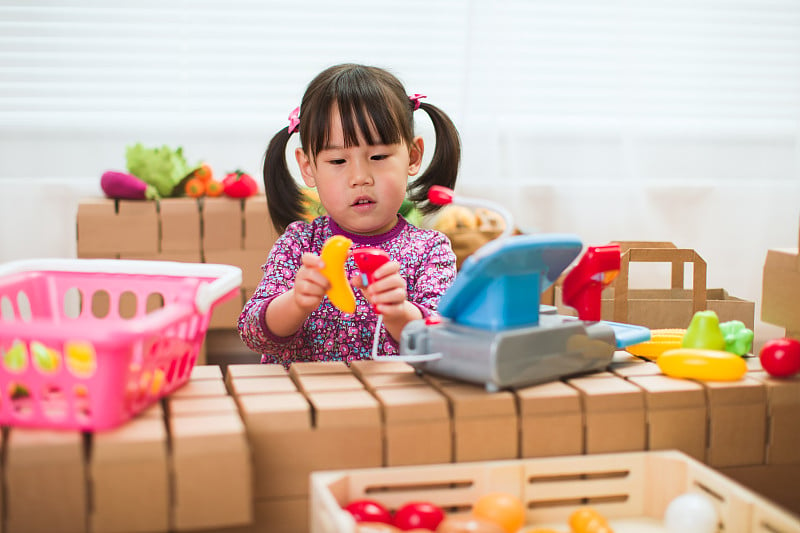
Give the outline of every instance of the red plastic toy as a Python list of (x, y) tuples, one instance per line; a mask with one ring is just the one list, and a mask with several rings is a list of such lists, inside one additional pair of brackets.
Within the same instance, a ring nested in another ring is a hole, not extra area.
[(601, 292), (618, 274), (620, 266), (620, 248), (618, 244), (611, 244), (602, 246), (589, 247), (577, 265), (566, 276), (563, 283), (563, 302), (577, 310), (579, 318), (586, 321), (599, 321), (601, 317)]

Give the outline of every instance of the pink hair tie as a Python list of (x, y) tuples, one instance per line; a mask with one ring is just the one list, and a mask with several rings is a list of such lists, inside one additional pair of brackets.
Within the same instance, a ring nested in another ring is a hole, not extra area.
[(290, 114), (288, 118), (289, 122), (288, 128), (287, 130), (290, 135), (297, 131), (298, 131), (299, 127), (300, 121), (299, 117), (300, 107), (296, 107)]
[(410, 101), (412, 102), (414, 106), (414, 110), (415, 110), (419, 109), (420, 105), (420, 100), (427, 97), (425, 96), (427, 95), (419, 94), (415, 94), (409, 96)]

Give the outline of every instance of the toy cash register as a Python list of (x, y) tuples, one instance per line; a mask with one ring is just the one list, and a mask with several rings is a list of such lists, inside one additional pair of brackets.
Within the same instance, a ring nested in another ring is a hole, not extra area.
[[(620, 264), (620, 251), (617, 245), (590, 247), (579, 262), (565, 278), (563, 287), (564, 303), (578, 309), (578, 318), (557, 314), (554, 307), (540, 305), (540, 296), (580, 254), (583, 245), (577, 236), (565, 234), (532, 234), (501, 237), (485, 245), (465, 260), (453, 284), (441, 298), (439, 308), (440, 318), (413, 321), (404, 328), (400, 341), (400, 358), (404, 358), (419, 371), (484, 385), (489, 390), (521, 387), (603, 369), (609, 364), (616, 349), (649, 340), (651, 331), (643, 327), (600, 320), (600, 292), (615, 276)], [(512, 222), (507, 219), (507, 230)]]

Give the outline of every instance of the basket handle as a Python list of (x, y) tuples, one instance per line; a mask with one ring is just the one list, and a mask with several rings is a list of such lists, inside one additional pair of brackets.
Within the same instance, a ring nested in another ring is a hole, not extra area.
[(630, 248), (622, 254), (619, 273), (614, 282), (614, 321), (618, 322), (627, 323), (629, 310), (629, 270), (630, 262), (668, 263), (672, 264), (671, 283), (671, 288), (684, 289), (684, 263), (693, 263), (692, 303), (693, 313), (707, 309), (707, 264), (694, 249), (666, 248)]
[[(242, 278), (242, 273), (240, 268), (236, 267), (224, 268), (220, 271), (221, 276), (211, 282), (202, 282), (198, 287), (195, 296), (195, 306), (198, 312), (205, 314), (211, 307), (218, 300), (230, 292), (240, 287)], [(230, 267), (230, 265), (215, 265), (221, 267)]]

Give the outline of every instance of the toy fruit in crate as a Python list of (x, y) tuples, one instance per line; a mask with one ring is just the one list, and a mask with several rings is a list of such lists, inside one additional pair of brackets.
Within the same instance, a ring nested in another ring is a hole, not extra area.
[(195, 363), (208, 326), (212, 307), (237, 292), (241, 282), (241, 269), (228, 265), (89, 259), (56, 260), (13, 261), (0, 267), (0, 425), (62, 429), (103, 430), (119, 425), (186, 382)]

